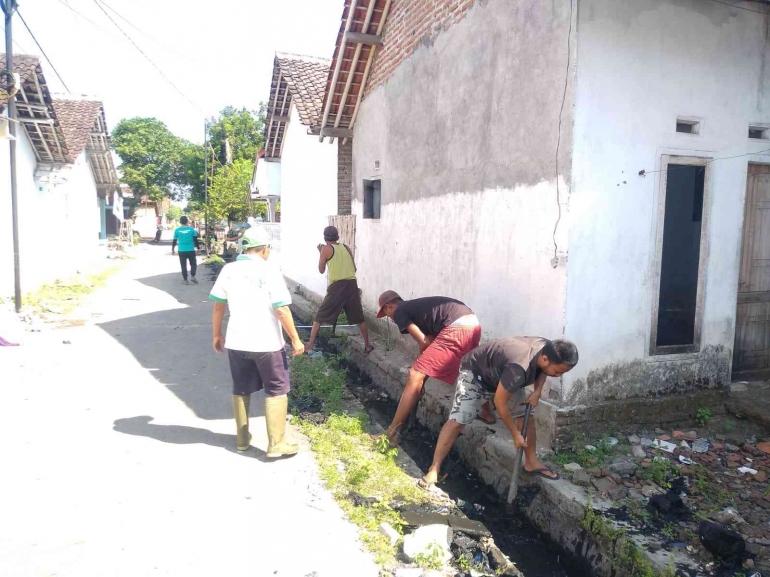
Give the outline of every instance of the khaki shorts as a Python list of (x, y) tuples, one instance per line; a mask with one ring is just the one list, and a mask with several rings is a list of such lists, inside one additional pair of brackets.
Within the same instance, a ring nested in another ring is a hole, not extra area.
[(363, 323), (365, 319), (356, 278), (337, 281), (328, 286), (326, 295), (315, 317), (314, 321), (323, 324), (335, 324), (340, 313), (344, 308), (349, 324), (356, 325)]
[[(495, 393), (487, 390), (484, 386), (475, 379), (471, 371), (461, 369), (457, 381), (453, 405), (448, 418), (462, 425), (468, 425), (474, 421), (484, 402), (493, 400)], [(512, 407), (511, 413), (514, 418), (523, 417), (525, 410), (524, 403), (531, 393), (526, 388), (522, 388), (512, 395), (512, 399), (509, 403)]]

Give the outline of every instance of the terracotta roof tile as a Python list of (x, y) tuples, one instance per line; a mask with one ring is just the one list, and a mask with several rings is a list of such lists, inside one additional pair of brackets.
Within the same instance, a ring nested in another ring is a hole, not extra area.
[(303, 125), (310, 126), (318, 124), (318, 119), (321, 113), (325, 88), (331, 62), (329, 60), (290, 54), (278, 53), (276, 57), (277, 63), (283, 76), (286, 80), (291, 96), (296, 107)]
[[(13, 57), (13, 64), (14, 72), (19, 74), (22, 80), (32, 81), (33, 83), (36, 74), (42, 74), (38, 57), (29, 55), (15, 54)], [(8, 94), (4, 90), (0, 90), (0, 112), (5, 110), (8, 102)], [(0, 53), (0, 70), (5, 70), (5, 53)]]
[(101, 102), (88, 100), (54, 99), (53, 104), (57, 119), (63, 131), (68, 150), (67, 161), (73, 163), (86, 147), (89, 135), (93, 129), (96, 118), (101, 112), (103, 106)]

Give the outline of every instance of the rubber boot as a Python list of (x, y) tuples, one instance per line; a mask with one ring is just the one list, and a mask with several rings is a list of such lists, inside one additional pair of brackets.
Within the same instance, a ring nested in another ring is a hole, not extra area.
[(233, 411), (235, 418), (237, 430), (237, 435), (236, 446), (238, 451), (245, 451), (249, 449), (250, 444), (252, 437), (249, 431), (249, 415), (250, 395), (232, 395)]
[(286, 395), (266, 397), (265, 406), (265, 412), (269, 444), (266, 456), (270, 458), (274, 458), (296, 454), (299, 449), (298, 445), (289, 443), (284, 440), (285, 435), (288, 400)]

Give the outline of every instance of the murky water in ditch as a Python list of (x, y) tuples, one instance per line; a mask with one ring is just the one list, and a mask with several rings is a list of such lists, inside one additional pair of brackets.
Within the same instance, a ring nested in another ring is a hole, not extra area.
[[(465, 504), (460, 508), (469, 518), (480, 521), (489, 529), (497, 545), (515, 564), (526, 577), (590, 577), (592, 573), (586, 562), (563, 550), (528, 521), (521, 512), (511, 515), (506, 512), (506, 503), (471, 470), (463, 464), (454, 450), (445, 461), (443, 472), (448, 473), (447, 479), (438, 485), (456, 502)], [(370, 378), (352, 365), (345, 365), (348, 373), (348, 390), (354, 394), (364, 406), (371, 419), (385, 428), (389, 425), (396, 408), (396, 402), (380, 399), (378, 390), (374, 395)], [(431, 463), (437, 435), (419, 424), (415, 424), (401, 435), (401, 447), (423, 471), (427, 470)], [(327, 335), (322, 331), (315, 348), (329, 354), (336, 354), (335, 347), (327, 341)], [(309, 332), (302, 330), (301, 337), (306, 340)]]
[[(506, 503), (472, 471), (462, 463), (457, 454), (453, 451), (445, 462), (444, 472), (448, 473), (447, 479), (438, 486), (457, 502), (466, 504), (461, 507), (469, 518), (483, 522), (491, 532), (497, 545), (516, 565), (526, 577), (586, 577), (592, 574), (586, 562), (562, 550), (545, 535), (524, 518), (522, 512), (512, 516), (506, 512)], [(424, 471), (430, 466), (437, 436), (421, 425), (415, 424), (401, 436), (401, 447)], [(391, 401), (368, 400), (369, 395), (357, 395), (364, 405), (370, 417), (384, 428), (388, 426), (395, 411), (396, 403)], [(348, 367), (349, 383), (353, 392), (357, 389), (371, 387), (369, 379), (353, 367)]]

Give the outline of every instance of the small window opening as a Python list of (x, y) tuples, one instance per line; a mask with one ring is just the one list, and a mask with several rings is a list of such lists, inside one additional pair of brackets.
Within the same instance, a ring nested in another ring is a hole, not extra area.
[(690, 165), (670, 166), (667, 175), (661, 268), (656, 347), (686, 346), (695, 344), (695, 327), (698, 286), (705, 175), (705, 167)]
[(700, 122), (698, 121), (679, 118), (676, 123), (676, 132), (680, 133), (693, 134), (699, 134), (700, 130)]
[(366, 219), (380, 219), (381, 195), (381, 180), (363, 180), (364, 194), (364, 213), (363, 217)]
[(770, 140), (770, 128), (766, 127), (756, 126), (749, 126), (748, 133), (749, 139)]

